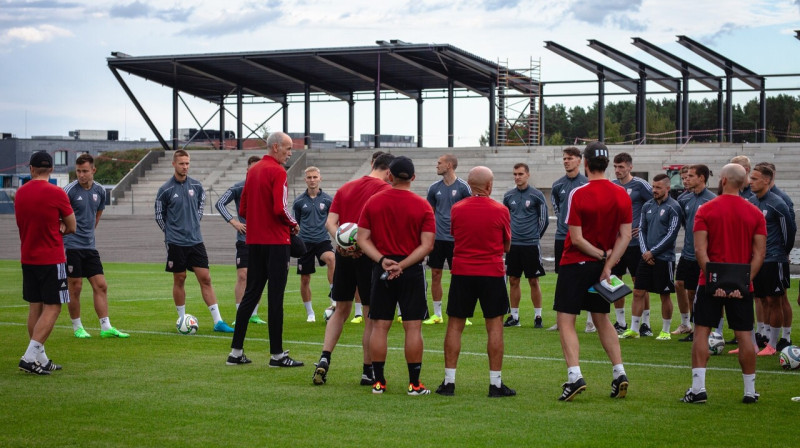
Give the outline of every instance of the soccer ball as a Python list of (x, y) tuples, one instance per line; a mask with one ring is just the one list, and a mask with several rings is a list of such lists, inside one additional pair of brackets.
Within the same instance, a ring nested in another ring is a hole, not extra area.
[(183, 318), (179, 317), (176, 323), (176, 327), (177, 331), (181, 334), (188, 335), (196, 333), (198, 329), (198, 322), (197, 318), (189, 314), (185, 314)]
[(330, 320), (335, 311), (335, 308), (326, 308), (323, 314), (324, 318), (324, 319), (326, 322)]
[(800, 347), (796, 346), (787, 346), (780, 352), (779, 359), (780, 364), (783, 369), (790, 370), (795, 370), (800, 368)]
[(338, 246), (344, 249), (357, 249), (356, 239), (358, 228), (357, 224), (353, 223), (345, 223), (338, 227), (336, 232), (335, 239)]
[(711, 355), (717, 355), (722, 354), (724, 350), (725, 342), (723, 336), (719, 333), (714, 332), (709, 335), (708, 339), (708, 343), (709, 351)]

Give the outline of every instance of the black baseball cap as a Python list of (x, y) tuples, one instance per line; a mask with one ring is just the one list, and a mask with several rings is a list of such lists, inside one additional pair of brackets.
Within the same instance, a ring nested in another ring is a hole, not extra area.
[(37, 168), (53, 168), (53, 160), (51, 156), (47, 152), (43, 151), (39, 151), (32, 154), (30, 159), (29, 166)]
[(414, 175), (414, 165), (411, 159), (405, 156), (398, 156), (391, 162), (389, 166), (391, 174), (396, 178), (404, 180), (410, 180)]
[(583, 155), (585, 160), (589, 160), (601, 158), (605, 158), (607, 160), (610, 158), (609, 151), (605, 144), (599, 141), (595, 141), (588, 144), (584, 150)]

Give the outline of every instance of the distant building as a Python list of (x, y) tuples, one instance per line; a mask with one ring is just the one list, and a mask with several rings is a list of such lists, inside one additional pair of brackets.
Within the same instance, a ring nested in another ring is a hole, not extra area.
[(69, 136), (77, 140), (104, 140), (115, 141), (119, 140), (119, 131), (115, 130), (76, 130), (74, 131), (69, 131)]

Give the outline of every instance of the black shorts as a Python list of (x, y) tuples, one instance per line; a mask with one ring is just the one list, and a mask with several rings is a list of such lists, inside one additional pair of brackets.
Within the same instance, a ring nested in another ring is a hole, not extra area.
[(628, 246), (617, 264), (612, 268), (611, 273), (616, 276), (621, 277), (628, 271), (633, 278), (637, 277), (637, 269), (642, 258), (641, 248), (637, 245), (635, 246)]
[(298, 258), (297, 267), (297, 274), (302, 275), (309, 275), (315, 273), (315, 257), (318, 261), (320, 266), (324, 266), (326, 265), (321, 258), (324, 253), (335, 251), (329, 239), (318, 243), (305, 243), (307, 251), (302, 257)]
[(240, 241), (236, 241), (236, 256), (235, 263), (237, 269), (247, 269), (249, 262), (249, 250), (246, 242)]
[(66, 249), (66, 267), (68, 278), (90, 278), (96, 275), (100, 275), (104, 274), (103, 268), (98, 251), (93, 249)]
[(356, 289), (358, 290), (362, 305), (366, 306), (370, 305), (371, 284), (372, 268), (375, 263), (365, 255), (358, 258), (343, 257), (337, 252), (335, 255), (335, 267), (333, 281), (332, 285), (331, 296), (334, 301), (353, 301), (355, 296)]
[(429, 254), (427, 264), (430, 269), (443, 269), (446, 260), (449, 269), (452, 265), (454, 246), (454, 241), (435, 240), (433, 248)]
[(782, 271), (783, 271), (784, 290), (787, 291), (790, 289), (790, 279), (791, 281), (790, 272), (790, 263), (788, 262), (781, 262)]
[(755, 278), (753, 280), (754, 296), (759, 298), (774, 297), (780, 297), (785, 292), (783, 274), (783, 268), (780, 262), (764, 262)]
[[(393, 321), (398, 303), (404, 321), (424, 320), (428, 317), (425, 276), (422, 264), (416, 264), (404, 269), (403, 274), (392, 280), (380, 280), (381, 275), (385, 272), (383, 268), (373, 263), (372, 280), (371, 305), (369, 315), (370, 319)], [(403, 257), (387, 257), (398, 261)]]
[(559, 273), (559, 269), (560, 261), (562, 256), (565, 243), (565, 240), (555, 239), (554, 244), (555, 270), (554, 268), (555, 273)]
[(510, 249), (505, 258), (506, 272), (507, 276), (521, 278), (523, 273), (527, 279), (542, 277), (546, 274), (542, 263), (539, 245), (511, 245)]
[(505, 315), (509, 308), (509, 298), (503, 277), (452, 275), (448, 293), (447, 316), (461, 318), (472, 318), (476, 305), (479, 300), (483, 315), (487, 319)]
[(65, 263), (61, 263), (50, 265), (34, 265), (22, 264), (23, 280), (23, 299), (30, 303), (42, 303), (46, 305), (54, 305), (68, 303), (70, 301)]
[(208, 269), (209, 267), (207, 252), (203, 242), (193, 246), (179, 246), (168, 243), (168, 258), (165, 269), (167, 272), (180, 273), (188, 270), (192, 271), (196, 268), (201, 268)]
[(722, 316), (723, 307), (730, 328), (735, 331), (752, 331), (754, 315), (753, 306), (753, 293), (748, 293), (744, 298), (738, 299), (718, 298), (708, 294), (705, 289), (705, 285), (698, 287), (693, 306), (695, 324), (713, 328), (717, 326)]
[(674, 278), (674, 269), (672, 261), (656, 260), (654, 265), (650, 265), (642, 259), (637, 269), (637, 274), (635, 281), (634, 289), (647, 291), (651, 293), (664, 294), (675, 293)]
[(600, 261), (576, 263), (561, 266), (557, 282), (553, 309), (558, 312), (579, 315), (581, 310), (596, 313), (609, 313), (610, 305), (599, 294), (589, 292), (589, 288), (593, 286), (599, 280), (604, 265)]
[(695, 260), (691, 260), (681, 257), (678, 263), (677, 269), (675, 277), (677, 281), (684, 281), (684, 288), (689, 291), (696, 291), (700, 274), (700, 268), (698, 262)]

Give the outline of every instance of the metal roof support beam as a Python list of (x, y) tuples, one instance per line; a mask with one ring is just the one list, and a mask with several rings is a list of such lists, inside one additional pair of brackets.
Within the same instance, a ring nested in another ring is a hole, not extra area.
[(727, 70), (725, 79), (726, 83), (725, 116), (725, 131), (728, 143), (732, 143), (733, 128), (732, 105), (732, 81), (733, 75)]
[(761, 136), (760, 143), (766, 143), (766, 93), (765, 78), (761, 77), (760, 102), (760, 112), (759, 116), (760, 136)]
[(496, 128), (495, 103), (496, 97), (495, 90), (495, 84), (492, 80), (489, 87), (489, 139), (488, 144), (490, 148), (496, 147)]
[[(334, 87), (330, 86), (324, 86), (307, 78), (295, 73), (290, 73), (292, 71), (285, 67), (274, 64), (274, 67), (266, 65), (262, 63), (246, 58), (241, 59), (246, 63), (254, 67), (303, 85), (310, 84), (312, 89), (313, 89), (344, 101), (348, 101), (346, 97), (336, 92)], [(345, 91), (346, 89), (340, 87), (339, 91)]]
[[(350, 66), (346, 66), (335, 61), (327, 57), (319, 55), (315, 55), (314, 58), (319, 61), (341, 70), (347, 73), (372, 83), (376, 82), (376, 78), (365, 74), (366, 70), (362, 67), (357, 67), (358, 70), (355, 69), (356, 65), (352, 63)], [(409, 98), (416, 99), (416, 94), (404, 90), (382, 81), (382, 86), (388, 90), (392, 90)]]
[(172, 149), (173, 151), (178, 149), (178, 126), (179, 128), (178, 110), (179, 92), (177, 88), (173, 88), (172, 103), (172, 112), (173, 116), (172, 123)]
[(447, 106), (448, 110), (448, 148), (454, 147), (454, 83), (452, 80), (448, 80), (448, 96), (447, 100), (448, 104)]
[[(448, 80), (449, 78), (447, 74), (433, 69), (404, 56), (393, 52), (387, 54), (392, 57), (432, 75), (444, 80)], [(463, 82), (455, 82), (455, 84), (468, 90), (485, 97), (487, 94), (476, 87), (467, 84)]]
[(605, 102), (604, 87), (605, 77), (601, 72), (598, 76), (598, 141), (603, 142), (605, 141), (605, 130), (604, 126), (605, 112)]
[(417, 147), (423, 147), (423, 107), (422, 90), (419, 91), (419, 96), (416, 100), (417, 104)]
[(304, 143), (305, 149), (309, 149), (312, 147), (311, 136), (311, 106), (310, 102), (311, 94), (311, 87), (309, 84), (305, 84), (304, 89)]
[(109, 67), (112, 73), (128, 96), (131, 101), (157, 139), (165, 151), (169, 150), (169, 147), (163, 137), (157, 129), (141, 105), (115, 68)]
[(723, 97), (723, 82), (721, 78), (718, 81), (719, 89), (718, 87), (717, 106), (718, 130), (718, 141), (719, 143), (723, 142), (724, 138), (724, 134)]
[(350, 95), (351, 99), (348, 102), (348, 114), (349, 118), (348, 129), (348, 148), (354, 148), (355, 121), (355, 102), (352, 98), (353, 98), (353, 94), (351, 91)]
[(795, 36), (799, 41), (800, 39), (800, 30), (795, 30), (796, 35)]
[(380, 95), (381, 91), (380, 72), (380, 54), (378, 58), (377, 78), (375, 82), (375, 89), (374, 112), (374, 148), (381, 148), (380, 135)]
[(675, 101), (676, 108), (675, 112), (676, 135), (676, 142), (681, 142), (683, 135), (683, 121), (682, 112), (683, 108), (682, 103), (682, 85), (681, 81), (678, 81), (678, 86), (679, 88), (676, 95), (676, 103)]
[(236, 86), (237, 100), (237, 112), (236, 116), (237, 120), (237, 150), (243, 150), (243, 118), (243, 90), (241, 86)]
[(224, 102), (225, 96), (220, 94), (219, 109), (219, 127), (220, 131), (219, 142), (219, 148), (220, 150), (224, 149), (225, 135), (225, 111)]
[(282, 105), (282, 131), (288, 134), (289, 130), (289, 113), (288, 109), (289, 105), (288, 101), (288, 97), (285, 93), (283, 98)]
[[(176, 67), (180, 67), (216, 81), (233, 87), (239, 87), (233, 82), (183, 63), (172, 60), (172, 64)], [(280, 98), (275, 96), (257, 91), (249, 88), (242, 89), (253, 95), (263, 97), (269, 99), (274, 102), (281, 103)]]
[(539, 104), (539, 109), (540, 113), (539, 117), (540, 121), (539, 134), (540, 132), (539, 145), (543, 146), (545, 145), (546, 127), (545, 129), (546, 124), (545, 117), (546, 116), (545, 111), (544, 96), (543, 91), (544, 87), (544, 83), (540, 83), (540, 87)]

